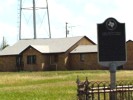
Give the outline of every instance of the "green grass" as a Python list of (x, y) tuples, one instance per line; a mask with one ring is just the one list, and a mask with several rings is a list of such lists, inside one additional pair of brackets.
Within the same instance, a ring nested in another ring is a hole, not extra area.
[[(71, 71), (45, 72), (1, 72), (0, 75), (0, 100), (77, 100), (76, 97), (77, 90), (76, 83), (76, 79), (78, 75), (83, 82), (87, 76), (88, 78), (88, 80), (91, 81), (109, 81), (110, 79), (110, 75), (109, 71), (101, 71), (97, 70), (99, 71)], [(133, 80), (133, 71), (117, 71), (117, 80)]]

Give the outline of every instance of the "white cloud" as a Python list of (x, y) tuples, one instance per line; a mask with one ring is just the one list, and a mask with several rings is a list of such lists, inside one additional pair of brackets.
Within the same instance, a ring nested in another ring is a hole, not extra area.
[(5, 2), (8, 8), (9, 7), (10, 7), (14, 5), (14, 3), (15, 5), (17, 1), (15, 0), (4, 0), (2, 1), (6, 1)]
[[(37, 0), (36, 3), (36, 7), (46, 7), (46, 0)], [(50, 0), (48, 0), (48, 1), (49, 1)]]
[[(15, 42), (16, 42), (16, 41), (18, 37), (16, 36), (18, 36), (17, 33), (17, 28), (14, 26), (7, 23), (0, 23), (1, 30), (0, 31), (0, 39), (2, 40), (3, 36), (4, 36), (9, 44), (11, 44)], [(1, 41), (0, 41), (0, 42), (1, 42)]]
[(3, 13), (6, 11), (4, 10), (10, 9), (11, 9), (11, 8), (15, 3), (16, 5), (16, 0), (1, 0), (0, 3), (0, 12)]
[[(67, 5), (64, 2), (66, 1), (54, 0), (48, 0), (49, 8), (50, 21), (51, 27), (52, 37), (65, 37), (65, 23), (68, 22), (68, 26), (76, 26), (72, 28), (69, 28), (70, 32), (69, 36), (86, 35), (93, 40), (96, 41), (97, 39), (96, 34), (97, 36), (97, 28), (96, 24), (98, 23), (102, 23), (105, 19), (109, 17), (113, 17), (117, 19), (118, 21), (127, 23), (126, 24), (126, 28), (127, 36), (128, 39), (133, 37), (132, 32), (132, 25), (133, 19), (132, 11), (133, 7), (132, 4), (132, 0), (98, 0), (67, 0), (67, 4), (70, 2), (71, 5)], [(0, 27), (2, 28), (0, 32), (0, 38), (2, 38), (2, 36), (6, 36), (8, 38), (7, 42), (8, 40), (12, 42), (14, 39), (16, 42), (18, 34), (16, 22), (17, 22), (17, 17), (15, 17), (15, 13), (17, 13), (17, 3), (20, 1), (14, 0), (1, 0), (0, 3), (0, 13), (1, 17), (0, 22)], [(33, 37), (33, 33), (32, 29), (33, 25), (30, 27), (26, 25), (25, 21), (23, 21), (22, 26), (23, 24), (22, 35), (25, 38), (31, 38)], [(43, 23), (43, 28), (42, 26), (39, 30), (37, 29), (38, 33), (39, 31), (38, 37), (48, 37), (48, 31)], [(24, 7), (31, 7), (32, 5), (32, 0), (24, 0)], [(36, 0), (37, 6), (45, 6), (46, 4), (45, 0)], [(32, 20), (32, 17), (29, 17), (33, 14), (28, 11), (24, 13), (26, 18), (26, 16)], [(44, 22), (47, 26), (47, 15), (44, 20), (46, 20)], [(39, 12), (39, 16), (44, 15)], [(44, 26), (44, 31), (43, 29)]]
[(54, 1), (50, 1), (49, 4), (50, 17), (51, 15), (52, 17), (50, 18), (54, 18), (54, 19), (59, 21), (60, 22), (65, 22), (70, 20), (72, 16), (72, 14), (70, 10), (66, 7), (63, 5), (59, 4)]
[(2, 0), (0, 4), (0, 16), (2, 12), (3, 13), (6, 6), (5, 7), (5, 3), (4, 0)]
[(99, 7), (98, 9), (98, 6), (93, 3), (88, 3), (87, 5), (86, 3), (84, 10), (85, 8), (85, 12), (89, 15), (94, 16), (98, 16), (101, 12)]
[(124, 23), (125, 23), (126, 27), (126, 36), (127, 40), (132, 39), (133, 40), (132, 36), (133, 38), (132, 32), (132, 28), (133, 16), (132, 11), (133, 7), (132, 4), (132, 0), (122, 0), (124, 1), (119, 0), (115, 0), (114, 3), (116, 5), (116, 9), (112, 12), (112, 16), (113, 14), (114, 16), (119, 22)]

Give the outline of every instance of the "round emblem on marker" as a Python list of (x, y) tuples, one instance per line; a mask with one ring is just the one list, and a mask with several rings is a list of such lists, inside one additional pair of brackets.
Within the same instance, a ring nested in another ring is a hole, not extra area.
[(112, 31), (116, 29), (117, 25), (116, 21), (113, 19), (108, 19), (106, 22), (106, 26), (108, 30), (112, 30)]

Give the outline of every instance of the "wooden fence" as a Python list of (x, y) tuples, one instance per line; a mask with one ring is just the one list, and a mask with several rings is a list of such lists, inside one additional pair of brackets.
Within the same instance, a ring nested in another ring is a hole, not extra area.
[(81, 82), (79, 79), (78, 77), (76, 82), (77, 84), (77, 94), (78, 100), (111, 100), (111, 95), (114, 95), (115, 99), (116, 100), (133, 100), (133, 81), (117, 81), (116, 84), (116, 88), (112, 90), (110, 87), (110, 83), (108, 82), (89, 82), (87, 78), (86, 79), (84, 82)]

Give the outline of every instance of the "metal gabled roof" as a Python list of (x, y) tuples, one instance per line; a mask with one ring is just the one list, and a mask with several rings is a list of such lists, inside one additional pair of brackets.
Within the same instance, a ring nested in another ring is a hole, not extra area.
[(50, 53), (49, 46), (41, 45), (29, 45), (32, 47), (42, 53)]
[[(21, 52), (27, 48), (27, 46), (26, 45), (22, 47), (23, 46), (19, 45), (17, 46), (13, 47), (15, 46), (9, 46), (5, 48), (5, 49), (0, 52), (0, 56), (9, 55), (17, 55), (21, 53)], [(16, 50), (16, 48), (17, 48), (17, 49)]]
[(70, 52), (73, 53), (91, 53), (99, 51), (97, 49), (97, 45), (80, 45), (72, 51)]
[(0, 56), (9, 55), (18, 55), (29, 46), (31, 45), (33, 47), (42, 53), (45, 53), (45, 50), (43, 49), (48, 49), (46, 50), (48, 54), (49, 53), (54, 53), (65, 52), (76, 43), (85, 36), (78, 36), (76, 37), (60, 38), (44, 39), (34, 39), (24, 40), (20, 40), (15, 44), (12, 46), (10, 46), (6, 48), (0, 52)]

